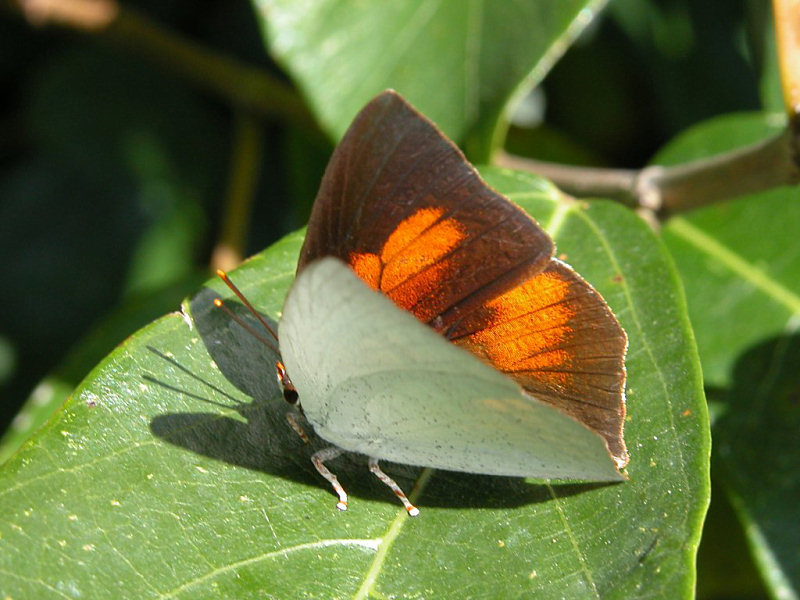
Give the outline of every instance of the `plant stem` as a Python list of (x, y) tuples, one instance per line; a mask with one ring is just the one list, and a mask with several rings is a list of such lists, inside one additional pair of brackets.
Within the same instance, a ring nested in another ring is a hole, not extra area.
[(661, 218), (737, 197), (760, 192), (780, 186), (794, 185), (800, 180), (793, 131), (787, 128), (778, 135), (758, 143), (705, 159), (672, 167), (649, 166), (640, 172), (637, 183), (640, 198), (644, 207), (652, 209)]
[(523, 157), (503, 152), (497, 152), (494, 161), (500, 166), (535, 173), (550, 180), (566, 193), (580, 197), (596, 196), (612, 199), (631, 207), (639, 205), (636, 192), (636, 182), (639, 172), (635, 170), (572, 166), (547, 162)]
[(225, 271), (233, 269), (240, 263), (244, 255), (244, 245), (256, 186), (258, 182), (263, 145), (262, 123), (250, 113), (243, 111), (238, 111), (235, 116), (233, 148), (231, 163), (229, 187), (223, 204), (224, 210), (219, 238), (212, 252), (211, 261), (212, 270), (221, 269)]
[(671, 167), (651, 166), (638, 170), (620, 170), (556, 165), (509, 155), (499, 155), (498, 162), (503, 166), (531, 171), (549, 178), (565, 192), (578, 196), (598, 196), (616, 200), (634, 208), (643, 208), (652, 212), (661, 220), (672, 215), (739, 196), (758, 192), (784, 185), (793, 185), (800, 181), (800, 170), (798, 166), (793, 130), (787, 129), (780, 134), (759, 143), (705, 159)]

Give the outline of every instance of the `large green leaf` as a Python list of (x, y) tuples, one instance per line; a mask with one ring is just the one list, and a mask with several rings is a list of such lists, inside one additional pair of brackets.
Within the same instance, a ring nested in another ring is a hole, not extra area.
[[(344, 457), (330, 463), (351, 495), (350, 511), (338, 513), (333, 495), (309, 462), (310, 451), (288, 426), (274, 375), (275, 354), (210, 305), (221, 286), (212, 281), (178, 313), (165, 316), (130, 338), (92, 372), (59, 415), (0, 470), (0, 594), (12, 597), (312, 597), (502, 597), (581, 598), (692, 597), (695, 553), (708, 496), (709, 438), (698, 363), (676, 274), (658, 241), (637, 217), (617, 205), (600, 202), (588, 205), (569, 202), (539, 179), (492, 170), (489, 182), (529, 210), (556, 236), (560, 252), (605, 295), (630, 336), (627, 439), (631, 455), (627, 481), (616, 485), (528, 483), (520, 479), (449, 473), (386, 465), (423, 511), (413, 520), (367, 471), (364, 457)], [(292, 278), (301, 236), (293, 234), (243, 265), (232, 275), (258, 307), (275, 319)]]
[[(675, 259), (685, 287), (706, 381), (719, 416), (714, 423), (716, 465), (733, 503), (737, 509), (763, 575), (776, 598), (796, 598), (800, 592), (800, 556), (797, 543), (800, 533), (797, 506), (800, 501), (800, 445), (796, 444), (798, 427), (797, 392), (800, 387), (800, 373), (797, 368), (798, 322), (800, 315), (800, 206), (797, 188), (782, 188), (705, 208), (671, 220), (664, 228), (664, 238)], [(686, 161), (730, 149), (777, 134), (784, 121), (780, 116), (758, 114), (729, 116), (700, 125), (672, 143), (655, 160), (660, 163)]]
[(394, 87), (453, 139), (463, 141), (472, 132), (480, 153), (486, 150), (498, 119), (509, 98), (523, 84), (532, 85), (540, 80), (577, 34), (588, 24), (605, 2), (601, 0), (541, 0), (537, 2), (489, 2), (485, 0), (358, 2), (351, 0), (253, 0), (262, 18), (265, 36), (273, 55), (293, 77), (326, 130), (339, 140), (358, 110), (380, 91)]

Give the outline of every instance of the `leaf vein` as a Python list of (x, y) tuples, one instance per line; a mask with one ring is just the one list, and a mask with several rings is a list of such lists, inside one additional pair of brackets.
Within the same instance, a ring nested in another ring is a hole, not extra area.
[(371, 550), (377, 550), (380, 546), (382, 541), (379, 537), (374, 539), (327, 539), (301, 544), (271, 552), (261, 554), (216, 568), (201, 576), (188, 581), (177, 587), (160, 595), (160, 598), (172, 598), (204, 582), (229, 572), (264, 561), (295, 552), (338, 546), (349, 546)]

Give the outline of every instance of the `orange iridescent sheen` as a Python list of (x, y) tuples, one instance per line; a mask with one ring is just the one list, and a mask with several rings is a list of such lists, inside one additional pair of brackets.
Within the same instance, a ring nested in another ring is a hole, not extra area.
[(348, 261), (362, 280), (372, 287), (386, 293), (395, 303), (404, 308), (409, 308), (437, 287), (449, 265), (444, 257), (466, 237), (462, 225), (454, 219), (440, 219), (445, 211), (440, 208), (422, 208), (401, 222), (387, 239), (380, 251), (380, 256), (368, 252), (352, 253)]
[(480, 349), (487, 359), (499, 370), (504, 372), (539, 371), (538, 377), (556, 385), (565, 385), (569, 383), (570, 375), (571, 355), (564, 345), (574, 331), (570, 323), (575, 314), (572, 305), (566, 301), (570, 291), (569, 283), (553, 272), (544, 272), (488, 302), (485, 307), (490, 315), (485, 327), (470, 335), (465, 342)]
[(377, 255), (370, 253), (359, 253), (351, 255), (350, 260), (350, 265), (357, 275), (369, 286), (374, 289), (378, 289), (382, 267), (380, 259)]
[(404, 250), (408, 245), (416, 240), (442, 216), (445, 211), (441, 208), (429, 208), (422, 208), (404, 220), (400, 222), (399, 226), (393, 231), (384, 244), (382, 248), (381, 255), (384, 262), (388, 262), (396, 255)]

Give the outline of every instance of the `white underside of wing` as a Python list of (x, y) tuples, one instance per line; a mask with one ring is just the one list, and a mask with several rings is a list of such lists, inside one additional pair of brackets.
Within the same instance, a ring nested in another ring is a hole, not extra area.
[(343, 262), (327, 257), (305, 267), (290, 290), (278, 329), (283, 361), (299, 394), (304, 413), (320, 437), (346, 450), (400, 463), (475, 473), (542, 478), (608, 480), (621, 479), (601, 437), (559, 411), (526, 395), (515, 382), (453, 345), (394, 304), (388, 298), (368, 288)]

